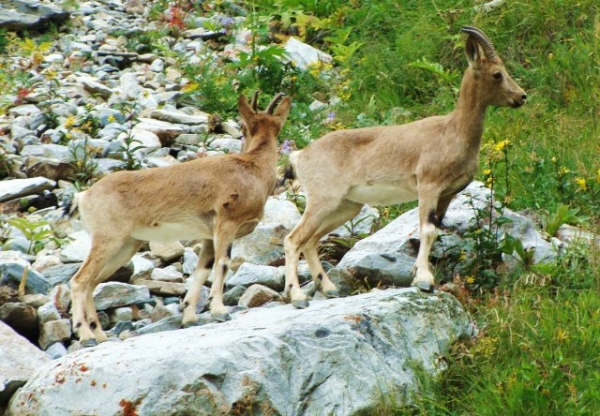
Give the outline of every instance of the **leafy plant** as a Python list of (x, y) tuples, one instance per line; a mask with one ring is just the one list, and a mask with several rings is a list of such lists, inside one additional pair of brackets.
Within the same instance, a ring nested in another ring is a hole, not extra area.
[(7, 223), (21, 231), (26, 239), (30, 242), (29, 246), (27, 250), (27, 254), (35, 254), (40, 251), (48, 240), (59, 241), (54, 235), (54, 233), (48, 222), (42, 219), (40, 220), (33, 220), (23, 217), (15, 217), (7, 220)]

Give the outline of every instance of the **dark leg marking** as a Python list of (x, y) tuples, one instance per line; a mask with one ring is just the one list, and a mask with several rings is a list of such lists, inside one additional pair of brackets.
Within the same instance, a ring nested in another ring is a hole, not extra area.
[(435, 210), (431, 210), (428, 215), (428, 222), (436, 226), (438, 225), (437, 223), (438, 221)]
[(227, 249), (227, 254), (228, 258), (231, 258), (232, 248), (232, 244), (230, 244)]
[(225, 277), (227, 273), (228, 269), (228, 266), (227, 265), (223, 265), (222, 268), (223, 272), (223, 276)]
[(208, 261), (204, 267), (206, 269), (212, 269), (214, 265), (214, 259), (215, 261), (214, 257), (212, 258)]
[(186, 302), (183, 302), (183, 308), (187, 308), (189, 306), (189, 302), (188, 301), (184, 301)]
[(91, 322), (90, 324), (90, 328), (93, 330), (95, 330), (97, 327), (97, 323), (95, 322)]
[(323, 280), (323, 276), (322, 273), (319, 273), (317, 277), (319, 281), (322, 281)]

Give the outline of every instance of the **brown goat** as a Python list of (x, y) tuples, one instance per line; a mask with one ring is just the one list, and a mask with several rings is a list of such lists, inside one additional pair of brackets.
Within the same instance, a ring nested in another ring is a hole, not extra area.
[(76, 195), (71, 207), (65, 207), (66, 214), (73, 215), (77, 210), (92, 239), (91, 250), (81, 268), (71, 279), (73, 328), (84, 345), (93, 345), (106, 339), (99, 322), (92, 296), (94, 288), (109, 277), (138, 251), (143, 241), (202, 240), (202, 249), (197, 267), (193, 274), (193, 284), (182, 302), (184, 327), (197, 321), (195, 310), (201, 288), (206, 281), (214, 264), (215, 276), (210, 293), (210, 310), (214, 320), (223, 321), (230, 319), (222, 300), (224, 280), (229, 267), (229, 252), (234, 239), (252, 232), (262, 217), (265, 203), (275, 186), (278, 151), (277, 137), (290, 111), (291, 99), (280, 94), (275, 97), (264, 112), (257, 112), (257, 92), (250, 106), (244, 96), (239, 97), (239, 109), (245, 141), (243, 153), (208, 157), (171, 166), (131, 172), (119, 172), (106, 176), (87, 190)]
[(526, 94), (508, 74), (492, 43), (482, 31), (473, 27), (463, 27), (461, 31), (467, 33), (466, 53), (469, 64), (462, 81), (457, 105), (452, 112), (444, 116), (434, 116), (403, 125), (336, 131), (326, 135), (290, 157), (296, 176), (306, 194), (306, 209), (301, 220), (285, 240), (286, 272), (286, 290), (290, 292), (293, 305), (300, 308), (308, 306), (305, 295), (299, 286), (297, 269), (300, 252), (304, 253), (317, 287), (327, 296), (336, 296), (338, 292), (321, 265), (317, 251), (319, 239), (355, 216), (364, 204), (377, 205), (395, 204), (418, 200), (420, 223), (420, 246), (414, 269), (414, 285), (425, 291), (433, 291), (434, 280), (428, 261), (431, 247), (437, 235), (436, 227), (440, 225), (452, 198), (471, 182), (478, 168), (478, 159), (486, 109), (490, 106), (521, 107), (527, 100)]

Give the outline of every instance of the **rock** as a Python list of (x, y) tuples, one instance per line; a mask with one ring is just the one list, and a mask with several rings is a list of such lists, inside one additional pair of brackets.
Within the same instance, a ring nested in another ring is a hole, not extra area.
[(62, 246), (60, 256), (61, 263), (80, 263), (84, 261), (88, 254), (91, 248), (91, 238), (86, 230), (81, 230), (69, 235), (69, 241)]
[(165, 268), (156, 268), (152, 270), (150, 277), (151, 280), (155, 280), (167, 282), (179, 283), (183, 282), (183, 273), (179, 272), (174, 266), (169, 266)]
[(188, 275), (192, 274), (197, 266), (199, 258), (192, 248), (185, 246), (183, 256), (183, 264), (182, 268), (184, 273)]
[(21, 152), (21, 156), (25, 156), (49, 159), (53, 160), (57, 162), (65, 162), (71, 160), (72, 156), (71, 151), (68, 146), (61, 145), (49, 143), (50, 144), (33, 144), (24, 146)]
[(0, 355), (0, 407), (4, 407), (17, 388), (25, 384), (35, 371), (44, 364), (50, 361), (49, 357), (20, 335), (4, 322), (0, 321)]
[(194, 115), (190, 115), (179, 111), (171, 110), (158, 109), (151, 112), (151, 118), (164, 121), (169, 123), (191, 125), (208, 124), (209, 119), (210, 115), (207, 113), (203, 113)]
[(48, 296), (41, 294), (26, 294), (22, 296), (21, 295), (20, 299), (22, 302), (33, 307), (37, 309), (38, 308), (44, 305), (49, 302), (50, 302), (50, 298)]
[(0, 15), (0, 28), (4, 28), (10, 31), (16, 31), (29, 30), (33, 29), (37, 30), (48, 25), (49, 23), (53, 23), (59, 26), (69, 18), (70, 13), (59, 5), (52, 3), (44, 3), (36, 1), (18, 0), (4, 0), (2, 3), (2, 12)]
[(268, 287), (258, 284), (254, 284), (248, 288), (240, 298), (238, 302), (239, 306), (247, 308), (253, 308), (261, 306), (270, 301), (274, 299), (279, 297), (279, 293)]
[(134, 142), (133, 147), (141, 146), (143, 148), (135, 152), (142, 152), (145, 154), (151, 151), (158, 149), (162, 147), (161, 141), (158, 135), (151, 131), (135, 127), (130, 131), (121, 133), (117, 139), (123, 142), (127, 137), (131, 137)]
[(56, 181), (41, 177), (35, 177), (37, 178), (19, 179), (15, 179), (0, 181), (0, 202), (2, 202), (21, 197), (34, 194), (40, 193), (44, 191), (53, 189), (56, 185)]
[(224, 305), (229, 306), (233, 306), (238, 305), (239, 301), (242, 296), (246, 291), (246, 286), (238, 285), (224, 292), (223, 299)]
[(56, 342), (48, 347), (45, 351), (45, 352), (50, 358), (55, 359), (62, 357), (67, 354), (67, 350), (63, 343), (59, 342)]
[(38, 324), (36, 310), (35, 308), (22, 302), (8, 302), (0, 305), (0, 320), (5, 322), (22, 335), (29, 336), (37, 331)]
[(158, 257), (164, 261), (167, 262), (180, 258), (184, 252), (184, 246), (178, 241), (174, 241), (166, 243), (162, 242), (151, 241), (149, 244), (151, 252), (154, 256)]
[(71, 323), (69, 319), (61, 319), (47, 322), (41, 325), (41, 330), (39, 342), (40, 347), (45, 350), (47, 348), (51, 345), (57, 342), (63, 342), (69, 340), (72, 334), (71, 329)]
[(148, 258), (148, 253), (137, 253), (132, 257), (131, 262), (133, 266), (133, 272), (132, 279), (142, 279), (150, 276), (152, 270), (160, 264), (160, 261)]
[[(4, 263), (0, 265), (0, 285), (7, 285), (15, 289), (18, 288), (23, 278), (25, 272), (25, 268), (22, 263)], [(42, 294), (47, 294), (51, 287), (50, 282), (42, 275), (26, 266), (27, 268), (27, 278), (25, 287), (26, 293), (35, 294), (35, 293)]]
[(558, 229), (556, 233), (556, 237), (561, 241), (568, 243), (578, 243), (589, 244), (591, 243), (600, 244), (600, 237), (593, 233), (585, 231), (573, 226), (566, 224), (562, 224)]
[(144, 286), (133, 285), (117, 282), (108, 282), (106, 283), (102, 283), (97, 286), (93, 293), (94, 302), (97, 310), (101, 311), (106, 309), (129, 305), (148, 300), (150, 297), (149, 289)]
[(71, 263), (67, 264), (62, 264), (46, 268), (43, 273), (47, 280), (49, 284), (53, 287), (64, 283), (68, 283), (70, 280), (81, 267), (82, 263)]
[(122, 321), (131, 321), (133, 318), (133, 312), (131, 307), (119, 307), (110, 311), (108, 315), (112, 323), (116, 323)]
[[(7, 416), (30, 414), (52, 416), (79, 414), (112, 415), (122, 413), (124, 405), (140, 414), (168, 414), (193, 412), (200, 414), (256, 413), (256, 408), (274, 414), (296, 415), (335, 414), (356, 415), (375, 408), (383, 396), (400, 407), (419, 387), (413, 368), (416, 364), (428, 373), (436, 374), (445, 368), (439, 357), (446, 355), (452, 342), (461, 337), (474, 335), (468, 315), (451, 295), (441, 293), (428, 296), (411, 289), (392, 289), (340, 299), (313, 301), (309, 309), (297, 310), (288, 305), (251, 309), (233, 316), (232, 321), (130, 338), (120, 343), (104, 343), (95, 348), (77, 351), (42, 367), (12, 399)], [(176, 327), (182, 317), (172, 317), (172, 327)]]
[(45, 304), (41, 306), (37, 310), (37, 316), (39, 324), (42, 325), (49, 321), (53, 321), (61, 319), (61, 316), (53, 302), (50, 301)]
[(147, 287), (151, 293), (162, 296), (182, 296), (186, 294), (187, 289), (186, 284), (182, 283), (178, 283), (158, 281), (153, 280), (141, 279), (136, 279), (132, 281), (134, 285), (143, 286)]
[(179, 125), (149, 118), (139, 117), (139, 123), (134, 126), (138, 129), (150, 131), (158, 136), (163, 146), (169, 146), (174, 139), (181, 134), (186, 132), (187, 129)]
[(333, 61), (331, 56), (309, 45), (302, 42), (294, 37), (290, 37), (284, 47), (286, 54), (288, 60), (293, 62), (299, 68), (304, 70), (304, 69), (319, 62), (332, 63)]
[(277, 291), (282, 291), (284, 288), (285, 279), (283, 270), (276, 267), (261, 265), (256, 265), (244, 261), (233, 276), (226, 280), (226, 286), (231, 287), (240, 285), (248, 287), (254, 284), (259, 284), (270, 288)]

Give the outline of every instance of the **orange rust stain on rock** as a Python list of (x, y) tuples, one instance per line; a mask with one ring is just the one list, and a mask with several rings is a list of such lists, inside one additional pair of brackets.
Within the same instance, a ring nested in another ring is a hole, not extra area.
[(122, 399), (119, 403), (123, 411), (123, 416), (139, 416), (138, 412), (137, 411), (137, 407), (141, 403), (142, 399), (138, 399), (134, 402), (124, 399)]
[(354, 321), (352, 322), (359, 323), (361, 321), (361, 317), (359, 316), (354, 315), (352, 316), (345, 316), (344, 319), (347, 320)]

